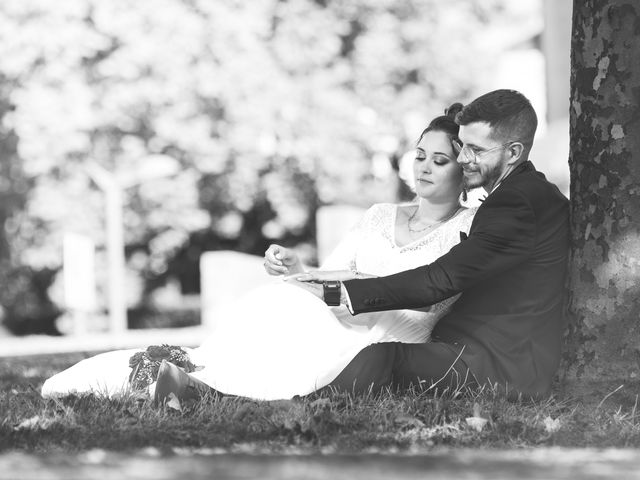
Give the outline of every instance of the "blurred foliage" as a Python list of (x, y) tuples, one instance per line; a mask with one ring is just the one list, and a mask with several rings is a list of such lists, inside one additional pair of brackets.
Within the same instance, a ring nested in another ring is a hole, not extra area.
[[(483, 33), (499, 22), (513, 21), (507, 0), (347, 0), (256, 0), (251, 2), (196, 0), (64, 0), (3, 0), (0, 4), (0, 149), (2, 157), (0, 220), (4, 225), (0, 248), (3, 261), (35, 271), (60, 269), (62, 235), (67, 231), (86, 234), (96, 242), (99, 253), (104, 251), (104, 196), (85, 173), (89, 159), (113, 172), (127, 186), (125, 224), (128, 265), (144, 282), (137, 305), (170, 276), (180, 277), (186, 291), (198, 291), (197, 259), (203, 250), (228, 249), (260, 254), (270, 242), (314, 244), (314, 214), (319, 205), (343, 202), (363, 205), (396, 199), (398, 185), (390, 165), (411, 145), (428, 120), (453, 101), (466, 99), (493, 60), (478, 54)], [(179, 162), (179, 173), (170, 177), (146, 180), (161, 155)], [(104, 255), (99, 255), (98, 272), (106, 271)], [(3, 306), (9, 312), (13, 300), (2, 298)]]
[(156, 328), (178, 328), (194, 326), (200, 324), (200, 318), (201, 314), (199, 309), (160, 309), (147, 306), (142, 306), (133, 308), (128, 311), (128, 328), (133, 329)]
[(21, 265), (16, 259), (14, 252), (25, 245), (13, 242), (22, 238), (24, 231), (21, 220), (25, 217), (28, 194), (34, 183), (24, 172), (22, 161), (18, 154), (18, 137), (15, 131), (5, 120), (15, 108), (10, 101), (10, 95), (15, 83), (0, 74), (0, 223), (3, 227), (0, 237), (0, 304), (3, 323), (13, 331), (20, 334), (35, 331), (52, 334), (57, 334), (54, 321), (60, 312), (47, 295), (47, 289), (55, 272), (47, 268), (34, 269), (27, 265)]

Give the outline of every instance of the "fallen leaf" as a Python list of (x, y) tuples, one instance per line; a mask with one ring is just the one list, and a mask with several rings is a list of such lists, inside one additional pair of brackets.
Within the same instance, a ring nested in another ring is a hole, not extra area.
[(486, 424), (488, 423), (488, 419), (482, 417), (472, 416), (474, 417), (469, 417), (465, 419), (467, 425), (479, 432), (481, 432)]
[(480, 404), (474, 401), (473, 408), (473, 415), (465, 419), (467, 425), (479, 432), (481, 432), (489, 420), (486, 418), (482, 417), (481, 412), (482, 410)]
[(167, 408), (181, 412), (182, 412), (182, 409), (180, 401), (176, 395), (172, 392), (170, 392), (168, 396), (168, 399), (166, 403)]
[(39, 420), (39, 416), (35, 416), (30, 418), (23, 421), (18, 425), (14, 428), (14, 430), (19, 431), (19, 430), (32, 429), (36, 426)]
[(549, 416), (547, 416), (543, 421), (544, 426), (545, 430), (549, 433), (553, 433), (557, 431), (561, 428), (561, 423), (559, 418), (553, 419)]

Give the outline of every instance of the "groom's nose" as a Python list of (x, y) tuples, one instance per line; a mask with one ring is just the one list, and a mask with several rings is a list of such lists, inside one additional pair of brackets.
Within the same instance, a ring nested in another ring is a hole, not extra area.
[(456, 159), (457, 163), (462, 164), (468, 164), (469, 162), (469, 161), (463, 153), (461, 150), (459, 154), (458, 154)]

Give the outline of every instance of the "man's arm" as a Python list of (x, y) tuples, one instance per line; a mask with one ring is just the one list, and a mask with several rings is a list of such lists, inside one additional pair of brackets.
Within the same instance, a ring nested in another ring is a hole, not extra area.
[(518, 191), (505, 189), (494, 192), (478, 210), (469, 237), (431, 264), (389, 276), (372, 279), (344, 281), (352, 313), (356, 314), (365, 312), (424, 307), (439, 302), (522, 263), (531, 255), (535, 242), (536, 228), (535, 215), (526, 198)]

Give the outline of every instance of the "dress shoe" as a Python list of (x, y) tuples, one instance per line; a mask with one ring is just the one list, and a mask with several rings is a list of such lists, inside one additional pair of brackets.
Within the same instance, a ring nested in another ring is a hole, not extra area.
[(188, 400), (195, 400), (201, 397), (208, 392), (214, 392), (214, 390), (203, 382), (189, 375), (180, 368), (163, 359), (158, 372), (154, 395), (154, 403), (157, 405), (162, 405), (168, 400), (171, 393), (175, 395), (177, 399), (181, 401)]

